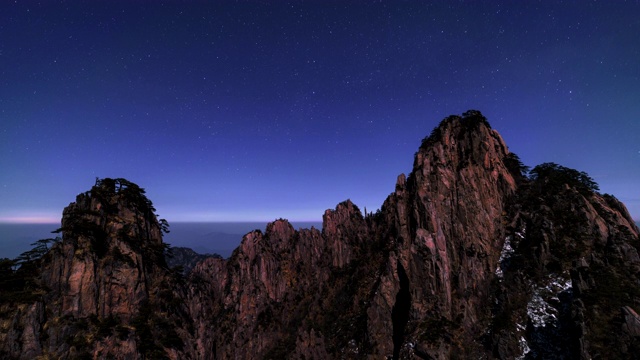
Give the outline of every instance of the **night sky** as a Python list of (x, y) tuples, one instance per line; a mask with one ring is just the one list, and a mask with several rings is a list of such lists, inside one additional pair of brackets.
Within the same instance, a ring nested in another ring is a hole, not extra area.
[(527, 166), (551, 161), (589, 173), (599, 184), (602, 192), (613, 194), (627, 205), (635, 219), (640, 218), (640, 6), (637, 1), (538, 1), (374, 2), (218, 2), (211, 4), (158, 3), (154, 1), (78, 2), (0, 2), (0, 222), (59, 222), (63, 208), (93, 185), (96, 177), (123, 177), (145, 188), (161, 217), (170, 221), (269, 221), (280, 217), (301, 221), (320, 221), (323, 211), (348, 198), (369, 211), (376, 210), (394, 187), (397, 174), (409, 172), (419, 144), (444, 117), (471, 109), (480, 110)]

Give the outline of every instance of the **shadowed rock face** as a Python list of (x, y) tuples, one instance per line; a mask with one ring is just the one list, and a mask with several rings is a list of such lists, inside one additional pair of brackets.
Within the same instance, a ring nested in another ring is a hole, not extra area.
[(58, 357), (212, 359), (260, 358), (265, 359), (313, 359), (588, 358), (612, 354), (621, 359), (638, 352), (640, 285), (639, 231), (623, 205), (611, 196), (598, 194), (565, 176), (561, 168), (528, 180), (499, 135), (477, 111), (445, 119), (422, 143), (409, 176), (399, 175), (395, 188), (376, 214), (364, 214), (349, 200), (324, 213), (322, 229), (294, 229), (288, 221), (280, 219), (268, 225), (265, 232), (249, 232), (229, 259), (207, 258), (196, 264), (186, 278), (165, 264), (161, 228), (150, 203), (134, 184), (105, 179), (63, 211), (63, 240), (40, 259), (23, 265), (23, 274), (33, 269), (35, 294), (2, 302), (0, 335), (2, 356), (10, 358)]
[(631, 358), (640, 350), (637, 336), (633, 335), (633, 316), (627, 307), (638, 309), (640, 302), (640, 267), (638, 229), (631, 219), (624, 205), (610, 195), (602, 195), (563, 183), (554, 183), (551, 179), (544, 178), (535, 180), (520, 188), (512, 212), (511, 232), (516, 243), (515, 249), (496, 292), (496, 307), (493, 331), (494, 350), (501, 359), (523, 354), (523, 341), (515, 341), (519, 337), (526, 340), (527, 358), (564, 359), (587, 358)]

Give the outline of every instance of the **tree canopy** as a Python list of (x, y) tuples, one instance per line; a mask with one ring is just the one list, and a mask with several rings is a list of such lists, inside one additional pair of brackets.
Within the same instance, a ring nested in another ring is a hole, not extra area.
[(152, 202), (145, 195), (145, 189), (138, 186), (138, 185), (123, 178), (102, 178), (104, 179), (96, 178), (96, 185), (90, 190), (90, 195), (98, 198), (102, 200), (110, 198), (113, 194), (118, 194), (122, 196), (130, 203), (135, 205), (135, 207), (145, 213), (154, 213), (155, 209)]
[(519, 175), (522, 177), (526, 178), (526, 175), (530, 172), (530, 168), (523, 163), (518, 155), (510, 151), (503, 160), (504, 163), (507, 168), (512, 174)]
[(597, 184), (587, 173), (562, 166), (552, 162), (549, 162), (538, 165), (531, 170), (529, 174), (531, 180), (543, 184), (550, 186), (558, 186), (566, 184), (575, 188), (581, 191), (595, 192), (599, 192), (599, 187)]

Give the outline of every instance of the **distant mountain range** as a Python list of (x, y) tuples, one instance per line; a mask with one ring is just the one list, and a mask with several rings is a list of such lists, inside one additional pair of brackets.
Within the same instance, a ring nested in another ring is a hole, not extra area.
[[(234, 249), (238, 247), (244, 234), (254, 230), (265, 230), (267, 223), (259, 222), (178, 222), (176, 223), (170, 223), (170, 233), (164, 235), (164, 241), (174, 246), (188, 247), (201, 254), (210, 253), (216, 253), (225, 258), (229, 257)], [(293, 222), (294, 226), (298, 228), (309, 228), (313, 226), (320, 228), (323, 224), (320, 222)]]
[(177, 263), (193, 266), (189, 273), (173, 264), (162, 234), (168, 225), (155, 217), (153, 205), (140, 187), (124, 179), (102, 179), (63, 210), (61, 242), (43, 242), (14, 260), (0, 260), (0, 357), (4, 359), (438, 359), (633, 359), (640, 355), (640, 232), (623, 204), (613, 196), (599, 193), (597, 184), (585, 173), (550, 162), (528, 169), (478, 111), (448, 117), (424, 139), (416, 154), (410, 175), (401, 174), (378, 212), (364, 214), (348, 199), (323, 214), (322, 229), (296, 229), (283, 218), (247, 234), (227, 259), (214, 256), (203, 258), (188, 249), (172, 249), (182, 259)]
[(183, 271), (182, 272), (183, 274), (187, 274), (200, 262), (208, 258), (223, 258), (218, 254), (213, 253), (208, 253), (200, 254), (189, 248), (181, 247), (171, 247), (165, 256), (167, 264), (170, 268), (182, 267)]

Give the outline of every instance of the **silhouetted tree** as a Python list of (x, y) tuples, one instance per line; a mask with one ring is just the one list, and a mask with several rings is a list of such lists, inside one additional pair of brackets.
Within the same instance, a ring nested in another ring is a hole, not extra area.
[(486, 117), (478, 110), (473, 110), (473, 109), (467, 111), (463, 113), (462, 119), (464, 124), (470, 125), (474, 125), (479, 123), (483, 123), (487, 128), (491, 129), (491, 127)]
[(596, 182), (586, 173), (562, 166), (555, 163), (550, 162), (541, 164), (533, 168), (530, 172), (530, 179), (540, 185), (544, 185), (550, 187), (556, 187), (566, 184), (575, 188), (582, 192), (598, 192), (599, 188)]
[(524, 165), (518, 155), (512, 152), (505, 156), (503, 161), (508, 170), (513, 174), (519, 174), (522, 176), (526, 176), (530, 170), (530, 167)]
[(169, 228), (170, 226), (167, 220), (165, 219), (161, 219), (160, 218), (159, 223), (161, 227), (162, 232), (166, 234), (171, 232), (170, 231)]

